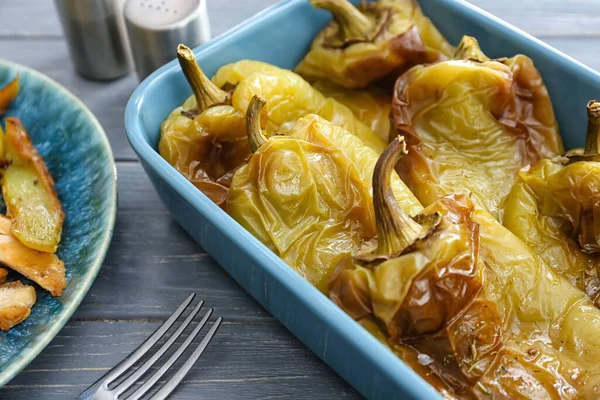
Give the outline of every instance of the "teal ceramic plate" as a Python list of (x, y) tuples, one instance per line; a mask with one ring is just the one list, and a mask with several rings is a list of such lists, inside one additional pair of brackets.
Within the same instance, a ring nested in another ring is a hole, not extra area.
[[(7, 333), (0, 333), (0, 386), (4, 385), (34, 359), (38, 354), (60, 330), (81, 302), (99, 271), (111, 239), (116, 213), (116, 170), (111, 150), (103, 129), (90, 111), (74, 96), (55, 82), (33, 70), (0, 60), (0, 86), (4, 85), (18, 74), (20, 78), (20, 94), (7, 111), (6, 116), (15, 116), (21, 119), (36, 147), (43, 157), (56, 183), (56, 189), (66, 215), (58, 256), (65, 262), (68, 285), (62, 297), (55, 298), (37, 286), (37, 300), (28, 319)], [(16, 274), (11, 274), (8, 280), (23, 279)]]

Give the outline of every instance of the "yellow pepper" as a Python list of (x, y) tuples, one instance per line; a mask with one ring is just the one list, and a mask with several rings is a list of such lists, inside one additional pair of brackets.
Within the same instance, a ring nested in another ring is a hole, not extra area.
[(390, 121), (389, 117), (391, 109), (391, 105), (392, 99), (390, 95), (385, 94), (381, 91), (374, 88), (370, 90), (348, 89), (337, 85), (327, 81), (315, 81), (312, 86), (324, 95), (332, 98), (351, 109), (356, 117), (378, 135), (386, 142), (388, 141), (390, 132)]
[[(370, 240), (376, 235), (371, 192), (371, 178), (378, 155), (352, 135), (315, 115), (300, 118), (285, 136), (278, 135), (267, 138), (261, 133), (259, 116), (264, 103), (255, 96), (248, 107), (247, 124), (249, 141), (254, 152), (246, 164), (236, 172), (227, 198), (228, 212), (231, 216), (305, 278), (322, 291), (326, 291), (330, 274), (340, 258), (355, 251), (363, 241)], [(419, 203), (396, 175), (393, 179), (393, 191), (408, 214), (417, 213), (421, 208)]]
[(342, 86), (349, 88), (365, 87), (370, 83), (391, 74), (395, 77), (414, 65), (442, 60), (452, 55), (454, 49), (439, 32), (429, 19), (425, 17), (416, 1), (412, 0), (379, 0), (375, 2), (362, 2), (356, 8), (347, 0), (310, 0), (314, 7), (326, 9), (332, 13), (333, 19), (315, 38), (309, 52), (296, 68), (297, 72), (309, 80), (329, 79)]
[(358, 321), (361, 326), (370, 333), (378, 340), (407, 364), (427, 382), (437, 390), (438, 390), (445, 400), (454, 400), (459, 399), (449, 387), (449, 386), (440, 376), (431, 372), (430, 366), (423, 362), (423, 358), (419, 359), (419, 354), (406, 345), (394, 343), (390, 343), (389, 337), (383, 332), (380, 325), (373, 316), (368, 316)]
[(413, 366), (415, 357), (419, 362), (418, 372), (435, 375), (445, 391), (462, 398), (558, 399), (595, 398), (600, 382), (600, 369), (597, 360), (600, 355), (600, 312), (583, 293), (557, 274), (535, 253), (485, 211), (476, 207), (466, 195), (450, 195), (437, 201), (412, 218), (408, 217), (394, 200), (388, 180), (394, 166), (402, 155), (402, 142), (395, 139), (381, 157), (374, 171), (374, 203), (378, 235), (378, 242), (352, 257), (343, 258), (332, 276), (330, 283), (330, 298), (355, 319), (376, 319), (392, 350), (398, 347), (403, 351), (395, 352)]
[(532, 248), (561, 275), (565, 276), (585, 293), (600, 307), (600, 280), (598, 276), (598, 268), (600, 264), (600, 218), (596, 218), (600, 210), (600, 158), (598, 152), (598, 142), (600, 130), (600, 103), (593, 101), (588, 104), (588, 127), (586, 148), (568, 152), (565, 156), (541, 160), (525, 168), (519, 172), (516, 182), (507, 198), (503, 216), (503, 224)]
[(502, 204), (521, 168), (540, 159), (553, 157), (562, 153), (563, 149), (549, 95), (541, 77), (530, 59), (520, 54), (509, 59), (491, 60), (483, 54), (474, 38), (464, 37), (456, 54), (456, 59), (425, 66), (416, 66), (400, 77), (396, 84), (392, 109), (394, 129), (406, 138), (409, 149), (408, 156), (402, 159), (398, 169), (402, 177), (424, 205), (429, 205), (445, 195), (459, 191), (474, 195), (474, 201), (497, 218)]
[(367, 145), (379, 153), (385, 149), (387, 141), (379, 136), (357, 118), (350, 108), (331, 98), (326, 97), (294, 72), (276, 67), (262, 62), (249, 60), (244, 60), (221, 67), (212, 79), (217, 86), (224, 88), (230, 88), (235, 87), (231, 100), (234, 107), (244, 113), (253, 96), (257, 95), (267, 100), (264, 113), (267, 121), (266, 130), (268, 135), (279, 133), (286, 133), (298, 118), (311, 114), (316, 114), (341, 127), (358, 137)]
[(214, 202), (224, 209), (228, 189), (235, 171), (251, 153), (245, 129), (244, 114), (230, 105), (230, 99), (228, 94), (214, 85), (204, 74), (198, 66), (190, 49), (180, 44), (178, 51), (178, 57), (185, 75), (194, 93), (182, 106), (175, 109), (161, 125), (161, 138), (159, 144), (160, 155)]
[(317, 114), (343, 128), (345, 135), (355, 136), (379, 154), (385, 147), (386, 141), (359, 120), (349, 108), (331, 98), (327, 98), (296, 74), (291, 71), (257, 61), (245, 60), (221, 67), (212, 80), (208, 80), (195, 61), (192, 51), (181, 45), (178, 50), (179, 61), (194, 93), (184, 104), (173, 111), (161, 126), (160, 154), (192, 183), (222, 208), (226, 208), (227, 193), (235, 170), (240, 167), (251, 153), (247, 138), (244, 117), (252, 96), (257, 94), (268, 99), (263, 115), (268, 137), (276, 133), (287, 134), (298, 118), (311, 114)]

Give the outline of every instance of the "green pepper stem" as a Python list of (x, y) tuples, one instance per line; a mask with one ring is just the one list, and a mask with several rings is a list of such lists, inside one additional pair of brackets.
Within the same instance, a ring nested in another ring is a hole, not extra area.
[(419, 224), (404, 212), (398, 203), (391, 187), (391, 177), (395, 166), (402, 156), (407, 155), (406, 144), (403, 137), (399, 136), (390, 143), (379, 159), (374, 169), (373, 182), (373, 199), (377, 225), (378, 241), (377, 254), (391, 256), (399, 254), (416, 241), (425, 237), (439, 222), (439, 215), (432, 218), (423, 218), (424, 224)]
[(600, 146), (599, 147), (600, 133), (600, 103), (595, 100), (591, 100), (587, 105), (588, 120), (586, 142), (585, 146), (584, 155), (598, 155)]
[(191, 49), (181, 43), (177, 49), (177, 56), (184, 74), (191, 87), (197, 101), (198, 111), (202, 112), (214, 105), (227, 103), (228, 97), (228, 93), (219, 88), (206, 76), (197, 63)]
[(261, 112), (267, 101), (256, 95), (253, 95), (246, 112), (246, 130), (251, 150), (253, 153), (257, 151), (257, 149), (267, 142), (267, 138), (262, 132), (260, 121)]
[(347, 0), (311, 0), (311, 4), (317, 8), (325, 9), (332, 13), (333, 17), (340, 27), (340, 31), (344, 41), (348, 42), (369, 40), (371, 34), (375, 28), (374, 23), (370, 21), (368, 17), (363, 14)]
[(476, 38), (469, 36), (464, 35), (461, 41), (458, 46), (454, 55), (454, 59), (459, 60), (468, 60), (480, 62), (490, 61), (490, 58), (485, 55), (481, 49), (478, 42)]

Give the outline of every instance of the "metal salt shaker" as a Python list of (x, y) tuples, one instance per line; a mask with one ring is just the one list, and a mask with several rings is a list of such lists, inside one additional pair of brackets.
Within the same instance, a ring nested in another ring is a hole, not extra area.
[(123, 0), (54, 0), (59, 15), (67, 42), (72, 61), (77, 72), (85, 78), (97, 80), (110, 80), (118, 78), (128, 73), (132, 68), (132, 62), (128, 47), (126, 34), (122, 20), (122, 12)]
[(135, 65), (140, 80), (145, 78), (156, 69), (175, 58), (177, 45), (182, 43), (192, 48), (210, 40), (210, 30), (206, 5), (206, 0), (126, 0), (124, 8), (124, 15)]

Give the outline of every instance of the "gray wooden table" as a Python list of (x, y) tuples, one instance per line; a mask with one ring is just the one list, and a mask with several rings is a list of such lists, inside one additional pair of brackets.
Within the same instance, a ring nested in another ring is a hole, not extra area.
[[(75, 74), (71, 66), (52, 0), (0, 0), (0, 57), (35, 68), (59, 82), (81, 99), (97, 116), (109, 137), (117, 163), (119, 178), (119, 208), (113, 241), (103, 268), (85, 300), (68, 324), (31, 365), (0, 391), (1, 399), (71, 399), (131, 351), (161, 323), (190, 292), (196, 292), (226, 320), (213, 343), (173, 397), (182, 399), (211, 398), (240, 399), (271, 398), (320, 399), (361, 397), (296, 339), (235, 283), (172, 219), (155, 194), (126, 139), (123, 122), (124, 106), (138, 82), (134, 74), (110, 83), (88, 82)], [(477, 5), (531, 33), (593, 68), (600, 70), (600, 3), (596, 0), (522, 0), (518, 2), (491, 0), (471, 0)], [(219, 35), (276, 0), (271, 0), (208, 0), (213, 35)]]

